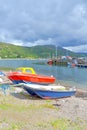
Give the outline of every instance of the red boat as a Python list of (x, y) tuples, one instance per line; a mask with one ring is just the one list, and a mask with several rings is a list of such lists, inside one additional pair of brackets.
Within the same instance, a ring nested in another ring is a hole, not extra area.
[(7, 75), (8, 78), (14, 83), (19, 84), (17, 83), (29, 82), (43, 84), (48, 84), (56, 82), (55, 81), (55, 77), (51, 76), (46, 76), (34, 73), (20, 72), (16, 71), (14, 72), (9, 72)]
[(47, 62), (49, 65), (53, 65), (53, 62), (54, 61), (50, 60)]

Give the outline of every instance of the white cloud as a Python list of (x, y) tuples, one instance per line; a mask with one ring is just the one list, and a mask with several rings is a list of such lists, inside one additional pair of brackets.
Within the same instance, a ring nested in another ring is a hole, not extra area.
[(78, 45), (80, 46), (76, 46), (64, 47), (64, 48), (74, 52), (83, 52), (87, 53), (87, 45)]
[(13, 43), (11, 44), (22, 46), (30, 46), (43, 45), (53, 45), (54, 42), (53, 39), (49, 38), (50, 39), (41, 40), (43, 39), (36, 40), (38, 41), (24, 43), (20, 40), (16, 41), (18, 40), (9, 39), (11, 40), (7, 43)]

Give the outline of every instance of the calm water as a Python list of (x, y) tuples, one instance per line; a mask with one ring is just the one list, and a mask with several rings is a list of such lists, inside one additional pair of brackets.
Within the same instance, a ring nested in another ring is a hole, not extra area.
[(87, 90), (87, 68), (79, 68), (75, 67), (75, 68), (55, 66), (50, 66), (46, 64), (44, 65), (38, 64), (35, 63), (40, 62), (44, 62), (46, 63), (46, 60), (0, 60), (0, 67), (8, 67), (8, 68), (10, 67), (15, 68), (24, 66), (25, 67), (33, 67), (36, 71), (37, 73), (47, 75), (52, 75), (56, 77), (58, 83), (63, 84), (69, 85), (73, 86), (72, 85), (78, 88), (79, 88)]

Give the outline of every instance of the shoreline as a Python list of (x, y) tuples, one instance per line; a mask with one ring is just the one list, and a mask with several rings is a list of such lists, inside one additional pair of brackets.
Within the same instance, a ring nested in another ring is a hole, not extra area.
[[(87, 90), (85, 89), (75, 87), (77, 91), (77, 97), (78, 95), (82, 95), (82, 96), (87, 94)], [(12, 81), (7, 78), (7, 76), (0, 76), (0, 78), (4, 81), (0, 83), (1, 85), (2, 83), (13, 84)], [(64, 83), (64, 81), (60, 83), (55, 82), (54, 85), (58, 85), (59, 83), (60, 85), (68, 86), (68, 87), (70, 86), (70, 87), (72, 87), (71, 85), (67, 85), (66, 83)], [(6, 71), (4, 70), (1, 71), (4, 72), (4, 74), (8, 73), (8, 70)], [(53, 84), (52, 85), (53, 85)], [(74, 87), (74, 86), (73, 86)]]
[[(87, 85), (85, 84), (84, 83), (82, 87), (82, 84), (72, 81), (58, 80), (57, 78), (54, 84), (57, 84), (55, 85), (60, 84), (66, 86), (75, 87), (75, 88), (80, 90), (80, 89), (84, 91), (87, 91)], [(8, 68), (4, 69), (6, 68), (1, 68), (1, 70), (0, 71), (5, 73), (5, 74), (9, 72), (10, 71), (14, 71), (16, 69), (14, 68)]]
[[(56, 130), (61, 129), (66, 130), (70, 129), (71, 130), (86, 130), (87, 128), (87, 94), (84, 98), (81, 92), (79, 96), (74, 96), (65, 98), (49, 100), (45, 100), (35, 97), (33, 97), (26, 93), (23, 89), (19, 90), (20, 89), (16, 87), (8, 91), (7, 89), (7, 91), (6, 95), (2, 94), (4, 93), (0, 91), (0, 114), (1, 112), (0, 119), (0, 130), (2, 130), (6, 128), (13, 130), (13, 126), (18, 130), (31, 130), (29, 129), (36, 130)], [(65, 124), (66, 122), (66, 126)]]
[[(12, 129), (23, 130), (50, 130), (56, 130), (61, 129), (66, 130), (70, 129), (71, 130), (86, 130), (87, 128), (87, 91), (81, 90), (82, 89), (77, 89), (75, 96), (64, 98), (48, 100), (46, 100), (35, 97), (30, 96), (28, 93), (21, 88), (16, 87), (12, 87), (12, 88), (6, 90), (6, 94), (5, 95), (1, 89), (0, 90), (0, 111), (1, 115), (0, 116), (0, 130), (7, 129), (14, 130)], [(4, 77), (4, 81), (8, 82), (8, 84), (11, 83), (7, 78), (8, 77)]]
[[(4, 60), (8, 60), (6, 61), (1, 61), (1, 65), (2, 65), (1, 70), (5, 71), (4, 70), (4, 68), (6, 68), (5, 70), (15, 70), (16, 68), (21, 66), (22, 65), (27, 66), (25, 65), (29, 66), (28, 65), (34, 68), (35, 68), (36, 72), (42, 74), (50, 75), (54, 75), (56, 78), (56, 82), (58, 79), (58, 82), (62, 84), (63, 82), (65, 86), (67, 84), (73, 86), (74, 86), (78, 89), (79, 88), (86, 90), (87, 90), (87, 82), (86, 78), (87, 80), (86, 74), (87, 69), (84, 71), (84, 69), (81, 71), (81, 69), (73, 68), (64, 68), (60, 67), (60, 68), (53, 66), (53, 67), (47, 65), (47, 66), (42, 66), (39, 68), (37, 67), (39, 67), (37, 63), (36, 65), (34, 61), (37, 60), (38, 59), (29, 59), (29, 61), (26, 59), (24, 58), (24, 60), (26, 60), (26, 65), (24, 61), (22, 61), (23, 59), (2, 59)], [(60, 74), (60, 76), (56, 76), (59, 74)], [(5, 66), (7, 66), (7, 69), (6, 67), (2, 67)], [(12, 64), (12, 66), (9, 65)], [(43, 68), (45, 67), (45, 69)], [(86, 72), (84, 73), (82, 72)], [(34, 62), (34, 65), (33, 63)], [(52, 71), (51, 69), (52, 68)], [(4, 65), (3, 64), (4, 63)]]
[[(78, 88), (76, 88), (76, 92), (75, 96), (78, 97), (83, 97), (81, 98), (87, 97), (87, 90)], [(0, 76), (0, 77), (3, 81), (4, 82), (0, 82), (0, 84), (6, 84), (10, 85), (13, 84), (12, 81), (11, 81), (5, 76)], [(6, 71), (5, 72), (6, 74)], [(57, 85), (57, 84), (56, 83), (56, 85)]]

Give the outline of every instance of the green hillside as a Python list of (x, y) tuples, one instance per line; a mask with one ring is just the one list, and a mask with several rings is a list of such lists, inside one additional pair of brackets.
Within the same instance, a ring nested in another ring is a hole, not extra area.
[[(46, 45), (30, 47), (18, 46), (11, 44), (4, 43), (0, 43), (0, 58), (35, 58), (33, 59), (38, 58), (51, 58), (56, 56), (56, 47), (53, 45)], [(67, 55), (67, 54), (71, 56), (86, 56), (86, 54), (77, 54), (73, 52), (67, 50), (60, 47), (57, 47), (57, 56), (63, 55)]]
[(17, 46), (12, 44), (0, 43), (0, 57), (3, 58), (24, 58), (28, 57), (26, 58), (30, 57), (28, 58), (35, 57), (33, 58), (37, 57), (29, 51), (31, 51), (31, 49), (27, 47)]

